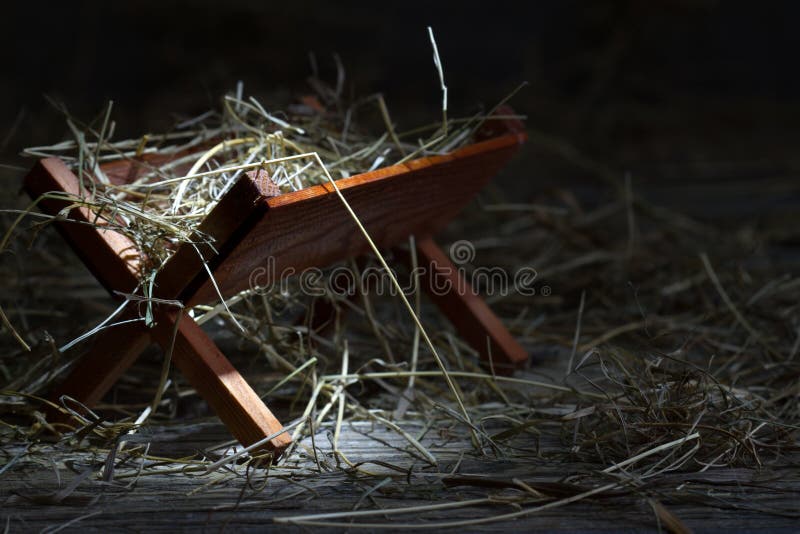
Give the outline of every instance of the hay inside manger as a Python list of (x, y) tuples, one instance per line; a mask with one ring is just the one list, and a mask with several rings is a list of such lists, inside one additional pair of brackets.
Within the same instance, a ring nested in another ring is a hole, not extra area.
[[(146, 135), (138, 139), (110, 142), (115, 126), (110, 120), (111, 106), (107, 109), (100, 128), (77, 124), (68, 116), (67, 120), (77, 139), (48, 147), (36, 147), (25, 150), (26, 155), (37, 157), (56, 156), (68, 163), (81, 178), (84, 193), (74, 201), (92, 209), (99, 220), (129, 237), (148, 260), (150, 267), (141, 273), (144, 281), (166, 261), (179, 244), (190, 240), (203, 219), (243, 173), (259, 173), (284, 193), (327, 182), (326, 171), (337, 178), (347, 177), (423, 156), (448, 153), (472, 141), (472, 134), (487, 120), (487, 115), (479, 114), (466, 120), (436, 124), (404, 134), (396, 134), (381, 95), (358, 101), (343, 111), (326, 111), (315, 97), (307, 97), (312, 103), (293, 107), (294, 114), (271, 115), (256, 99), (230, 96), (225, 97), (222, 112), (210, 112), (179, 124), (175, 132), (158, 136)], [(380, 135), (368, 135), (354, 123), (358, 110), (371, 107), (380, 109), (388, 131)], [(326, 165), (320, 166), (312, 154), (317, 154)], [(430, 137), (418, 139), (412, 136), (427, 133)], [(333, 108), (342, 106), (334, 101)]]

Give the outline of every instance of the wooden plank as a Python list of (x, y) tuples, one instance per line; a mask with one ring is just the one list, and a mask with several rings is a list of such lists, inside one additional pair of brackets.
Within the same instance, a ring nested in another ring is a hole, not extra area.
[[(82, 357), (70, 374), (50, 395), (55, 402), (63, 395), (67, 395), (90, 407), (100, 401), (118, 379), (132, 364), (150, 342), (149, 334), (141, 323), (131, 323), (104, 330), (96, 336), (88, 353)], [(108, 291), (132, 292), (137, 285), (140, 256), (133, 242), (123, 234), (110, 229), (93, 228), (92, 223), (102, 225), (102, 221), (96, 221), (93, 213), (86, 207), (74, 207), (67, 212), (66, 219), (57, 222), (56, 227), (93, 274)], [(27, 192), (34, 200), (49, 192), (65, 192), (80, 198), (82, 194), (78, 177), (58, 158), (47, 158), (36, 163), (23, 184)], [(69, 208), (73, 203), (65, 199), (49, 198), (40, 200), (38, 206), (44, 213), (55, 215)], [(63, 420), (60, 414), (51, 411), (50, 416)]]
[(461, 337), (470, 344), (493, 369), (497, 374), (508, 374), (515, 368), (528, 361), (529, 356), (526, 350), (517, 342), (498, 318), (439, 246), (430, 238), (417, 239), (417, 252), (421, 286), (431, 300), (454, 326)]
[[(317, 467), (313, 454), (292, 455), (284, 471), (255, 471), (238, 466), (238, 474), (207, 488), (217, 477), (176, 474), (186, 463), (147, 461), (135, 485), (126, 491), (109, 491), (109, 483), (90, 476), (77, 485), (81, 471), (97, 464), (97, 451), (39, 444), (3, 473), (0, 495), (4, 513), (0, 518), (11, 532), (51, 530), (70, 522), (71, 530), (99, 531), (138, 530), (150, 532), (175, 531), (175, 525), (200, 531), (223, 530), (251, 532), (300, 530), (273, 524), (275, 517), (355, 510), (389, 509), (485, 497), (496, 493), (491, 482), (520, 480), (548, 495), (561, 495), (572, 486), (563, 480), (570, 474), (572, 484), (595, 484), (586, 473), (598, 473), (606, 464), (581, 461), (568, 453), (561, 425), (543, 425), (536, 441), (544, 450), (524, 454), (530, 447), (530, 434), (524, 433), (511, 443), (520, 448), (510, 458), (471, 454), (470, 438), (460, 433), (441, 441), (438, 433), (426, 432), (426, 421), (410, 419), (397, 422), (411, 435), (422, 435), (421, 444), (435, 450), (439, 465), (430, 468), (405, 452), (409, 445), (400, 435), (370, 421), (354, 420), (342, 426), (338, 449), (354, 462), (364, 463), (374, 475), (355, 476), (346, 467), (315, 474)], [(760, 469), (719, 467), (702, 472), (669, 472), (652, 477), (648, 484), (675, 515), (699, 532), (797, 532), (797, 495), (800, 490), (797, 452), (784, 451)], [(655, 532), (659, 525), (650, 503), (634, 490), (625, 496), (589, 498), (505, 522), (486, 525), (483, 530), (523, 532)], [(223, 428), (195, 419), (148, 426), (151, 456), (179, 459), (208, 449), (227, 438)], [(419, 522), (487, 517), (520, 509), (498, 500), (494, 503), (415, 514), (355, 519), (380, 523)], [(328, 424), (319, 428), (314, 441), (320, 460), (332, 464), (333, 451), (325, 435), (333, 428)], [(127, 484), (142, 468), (136, 463), (118, 458), (114, 483)], [(366, 484), (372, 486), (390, 478), (374, 496), (377, 501), (363, 500)], [(387, 468), (385, 464), (414, 470), (410, 483)], [(453, 481), (483, 479), (481, 484), (453, 486)], [(261, 491), (253, 491), (253, 480), (267, 482)], [(63, 498), (64, 488), (76, 483), (76, 490)], [(22, 438), (10, 457), (28, 445)], [(305, 437), (301, 445), (311, 451), (312, 439)], [(459, 466), (452, 477), (441, 476)], [(532, 501), (524, 507), (538, 506)]]
[[(524, 133), (513, 133), (464, 147), (448, 155), (424, 158), (339, 180), (337, 185), (379, 246), (389, 246), (404, 240), (410, 234), (431, 235), (444, 227), (511, 157), (524, 137)], [(369, 248), (329, 183), (261, 200), (266, 207), (259, 219), (248, 232), (241, 234), (239, 242), (230, 241), (230, 250), (220, 257), (214, 271), (215, 280), (226, 297), (248, 288), (251, 276), (258, 269), (268, 269), (261, 281), (273, 280), (311, 266), (324, 267), (336, 261), (361, 254)], [(207, 280), (188, 300), (189, 305), (218, 300), (216, 290)]]
[[(284, 428), (249, 385), (201, 328), (189, 316), (174, 310), (161, 309), (156, 311), (157, 324), (150, 330), (154, 338), (166, 352), (174, 344), (172, 360), (193, 386), (209, 404), (231, 433), (242, 445), (249, 446)], [(264, 448), (278, 455), (291, 443), (290, 434), (283, 433), (271, 440)], [(173, 327), (180, 315), (177, 332)]]

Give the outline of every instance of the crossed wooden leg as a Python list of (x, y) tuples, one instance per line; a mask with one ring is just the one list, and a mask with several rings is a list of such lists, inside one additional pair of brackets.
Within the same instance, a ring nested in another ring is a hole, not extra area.
[[(235, 438), (244, 446), (249, 446), (281, 431), (283, 427), (255, 392), (194, 320), (181, 311), (156, 310), (156, 323), (153, 328), (147, 328), (142, 322), (129, 323), (102, 331), (98, 336), (92, 348), (55, 393), (56, 399), (65, 394), (89, 406), (96, 405), (153, 339), (166, 351), (172, 347), (172, 360), (202, 397), (207, 401)], [(277, 456), (291, 443), (290, 436), (285, 432), (274, 437), (264, 445), (264, 450), (270, 450)]]
[(80, 359), (70, 373), (66, 380), (62, 381), (50, 395), (57, 404), (61, 397), (65, 395), (74, 399), (89, 407), (96, 405), (151, 343), (150, 332), (141, 322), (124, 324), (106, 329), (97, 334), (89, 353)]
[[(237, 440), (247, 447), (283, 430), (282, 426), (253, 390), (202, 330), (189, 316), (183, 315), (175, 328), (179, 315), (173, 310), (157, 310), (155, 328), (148, 328), (139, 321), (101, 331), (90, 351), (82, 360), (56, 393), (56, 399), (65, 394), (89, 406), (96, 405), (153, 339), (166, 351), (172, 346), (174, 337), (173, 360), (200, 394), (206, 399)], [(110, 292), (131, 292), (138, 284), (138, 273), (141, 256), (134, 243), (122, 233), (103, 227), (103, 221), (88, 208), (61, 196), (46, 194), (53, 191), (67, 193), (77, 198), (83, 198), (81, 182), (60, 159), (48, 158), (37, 163), (26, 178), (25, 187), (44, 213), (68, 219), (56, 221), (57, 226), (87, 266)], [(189, 262), (171, 270), (172, 277), (156, 285), (175, 298), (201, 267)], [(272, 438), (264, 447), (278, 454), (290, 443), (290, 437), (283, 433)], [(234, 225), (222, 228), (217, 236), (223, 244), (228, 235), (235, 230)], [(236, 208), (242, 199), (232, 197)]]

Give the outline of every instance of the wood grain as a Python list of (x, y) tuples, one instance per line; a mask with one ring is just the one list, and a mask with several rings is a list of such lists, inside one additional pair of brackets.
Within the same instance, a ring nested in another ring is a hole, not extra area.
[[(314, 455), (303, 452), (286, 459), (286, 471), (247, 470), (242, 466), (220, 483), (221, 474), (195, 476), (175, 474), (187, 465), (183, 462), (147, 461), (139, 478), (139, 463), (120, 461), (114, 472), (114, 483), (121, 485), (136, 479), (136, 484), (124, 491), (109, 491), (109, 483), (89, 477), (78, 484), (81, 473), (98, 461), (96, 449), (54, 446), (43, 442), (4, 471), (0, 491), (4, 524), (10, 532), (37, 532), (69, 524), (65, 531), (105, 532), (140, 531), (154, 534), (192, 529), (198, 532), (300, 532), (301, 528), (274, 524), (275, 517), (359, 510), (392, 509), (487, 497), (498, 490), (493, 487), (516, 479), (556, 499), (571, 489), (564, 479), (569, 476), (577, 484), (605, 483), (586, 474), (597, 473), (605, 466), (572, 455), (562, 425), (537, 425), (535, 452), (531, 450), (532, 432), (521, 433), (508, 443), (516, 450), (511, 457), (474, 454), (468, 433), (452, 431), (444, 441), (425, 418), (405, 418), (401, 427), (437, 455), (438, 465), (429, 467), (407, 452), (410, 447), (401, 435), (371, 421), (351, 418), (342, 427), (337, 450), (375, 474), (356, 476), (345, 466), (318, 474)], [(648, 492), (658, 492), (659, 500), (696, 532), (726, 534), (764, 531), (788, 533), (797, 531), (797, 496), (800, 492), (799, 452), (786, 450), (770, 457), (762, 468), (717, 467), (703, 472), (667, 472), (648, 478)], [(542, 510), (516, 519), (486, 525), (482, 531), (574, 533), (656, 532), (660, 524), (647, 500), (635, 488), (627, 496), (590, 498)], [(226, 429), (212, 421), (194, 418), (177, 420), (147, 429), (151, 456), (161, 458), (185, 458), (206, 450), (219, 453), (219, 443), (228, 439)], [(494, 503), (401, 516), (373, 517), (374, 523), (418, 522), (422, 533), (425, 522), (487, 517), (519, 509), (499, 500)], [(315, 443), (320, 460), (331, 465), (335, 454), (325, 434), (334, 430), (328, 422), (316, 430)], [(563, 366), (543, 364), (545, 375), (563, 374)], [(366, 489), (382, 483), (373, 500), (363, 498)], [(410, 482), (385, 465), (412, 471)], [(306, 436), (299, 449), (311, 451), (312, 441)], [(454, 485), (449, 482), (478, 480), (480, 485)], [(14, 445), (21, 451), (28, 444), (21, 436)], [(76, 490), (64, 498), (64, 488), (75, 484)], [(518, 488), (506, 490), (513, 496), (522, 494)], [(532, 380), (541, 375), (525, 375)]]

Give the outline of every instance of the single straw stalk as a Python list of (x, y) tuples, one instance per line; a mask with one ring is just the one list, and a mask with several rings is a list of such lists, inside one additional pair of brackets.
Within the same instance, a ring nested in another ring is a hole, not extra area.
[[(324, 171), (327, 178), (341, 201), (356, 224), (391, 281), (406, 309), (423, 337), (437, 364), (448, 387), (454, 396), (466, 422), (471, 424), (471, 419), (458, 391), (425, 328), (405, 295), (401, 286), (385, 259), (356, 214), (333, 179), (317, 153), (312, 154)], [(477, 433), (471, 428), (474, 443), (477, 447), (479, 443)]]

